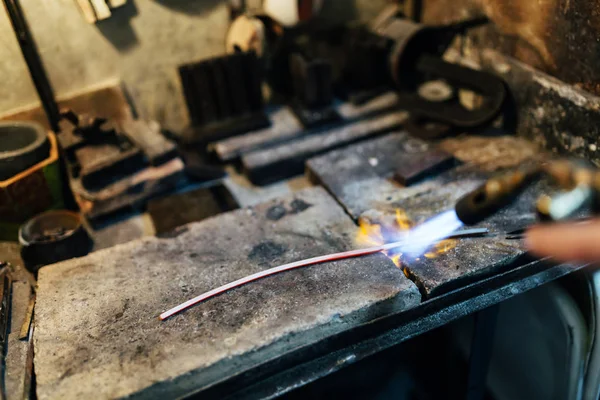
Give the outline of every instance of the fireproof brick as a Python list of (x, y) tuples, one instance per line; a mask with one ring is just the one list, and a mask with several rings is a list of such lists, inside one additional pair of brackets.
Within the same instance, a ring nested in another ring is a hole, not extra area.
[(142, 239), (43, 268), (39, 274), (35, 322), (35, 359), (37, 394), (40, 399), (105, 398), (133, 395), (174, 397), (204, 388), (229, 375), (240, 372), (299, 347), (316, 343), (329, 336), (356, 326), (388, 313), (396, 313), (416, 306), (420, 301), (420, 292), (390, 260), (381, 254), (327, 263), (287, 272), (258, 281), (211, 299), (161, 323), (157, 318), (161, 312), (210, 289), (258, 271), (296, 260), (354, 248), (355, 224), (322, 188), (311, 188), (288, 197), (183, 226), (168, 237)]

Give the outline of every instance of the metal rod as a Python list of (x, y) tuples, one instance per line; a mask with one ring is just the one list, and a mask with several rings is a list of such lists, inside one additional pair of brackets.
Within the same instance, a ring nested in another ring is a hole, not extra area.
[[(408, 240), (404, 240), (373, 247), (330, 254), (297, 261), (261, 271), (256, 273), (239, 279), (204, 293), (160, 314), (159, 319), (165, 320), (182, 311), (199, 303), (235, 288), (243, 286), (251, 282), (258, 280), (286, 271), (307, 266), (344, 259), (363, 256), (397, 248), (407, 244)], [(467, 237), (487, 233), (487, 228), (478, 228), (469, 230), (457, 231), (446, 237), (449, 238)]]
[(55, 99), (53, 90), (49, 81), (37, 48), (19, 2), (19, 0), (4, 0), (4, 4), (10, 19), (31, 77), (38, 94), (52, 130), (58, 133), (60, 116), (59, 109)]

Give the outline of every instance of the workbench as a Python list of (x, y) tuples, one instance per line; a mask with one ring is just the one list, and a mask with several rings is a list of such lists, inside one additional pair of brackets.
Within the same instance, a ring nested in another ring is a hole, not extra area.
[[(359, 219), (385, 218), (401, 208), (417, 223), (452, 206), (455, 200), (482, 182), (486, 177), (544, 156), (536, 145), (519, 137), (469, 135), (443, 140), (435, 146), (408, 137), (401, 127), (406, 114), (393, 108), (394, 94), (386, 94), (360, 107), (342, 104), (337, 111), (351, 121), (366, 119), (358, 128), (338, 127), (328, 142), (328, 130), (305, 131), (290, 122), (288, 110), (275, 111), (272, 127), (217, 142), (211, 147), (225, 161), (239, 160), (252, 180), (269, 181), (267, 165), (277, 168), (278, 177), (297, 174), (299, 166), (306, 169), (305, 177), (258, 188), (233, 171), (224, 183), (243, 208), (180, 227), (169, 234), (139, 239), (42, 269), (39, 275), (34, 334), (37, 395), (41, 399), (90, 397), (120, 397), (149, 398), (198, 394), (205, 398), (273, 398), (339, 370), (348, 365), (474, 312), (481, 316), (473, 342), (477, 373), (470, 374), (469, 385), (481, 389), (486, 364), (486, 341), (494, 316), (494, 305), (582, 268), (578, 265), (554, 265), (527, 257), (520, 241), (504, 235), (534, 222), (532, 201), (545, 187), (543, 182), (526, 190), (514, 204), (481, 225), (495, 235), (460, 239), (456, 247), (439, 257), (405, 262), (400, 270), (383, 254), (324, 264), (275, 275), (213, 298), (164, 322), (157, 320), (160, 313), (207, 290), (252, 273), (290, 261), (354, 248)], [(534, 113), (533, 105), (577, 111), (580, 97), (545, 84), (543, 91), (529, 90), (530, 99), (518, 99), (525, 126), (539, 125), (532, 119), (543, 117), (553, 124), (561, 118)], [(393, 176), (399, 171), (409, 178), (440, 148), (454, 157), (457, 163), (403, 186)], [(533, 72), (517, 62), (504, 59), (504, 77), (510, 85), (524, 85), (518, 78)], [(538, 72), (534, 83), (552, 81)], [(104, 232), (105, 240), (116, 237), (108, 227)], [(256, 170), (250, 160), (264, 160)]]
[[(390, 212), (401, 206), (417, 223), (452, 205), (456, 199), (479, 184), (492, 171), (517, 165), (537, 153), (526, 141), (509, 137), (491, 138), (463, 137), (440, 144), (458, 158), (459, 165), (405, 188), (390, 183), (389, 175), (397, 163), (406, 163), (432, 151), (430, 145), (416, 142), (400, 130), (343, 148), (344, 158), (334, 150), (308, 160), (308, 176), (319, 185), (177, 228), (168, 234), (136, 240), (41, 269), (39, 273), (34, 334), (37, 395), (41, 399), (95, 397), (109, 398), (129, 396), (135, 398), (180, 397), (199, 393), (204, 398), (273, 398), (331, 373), (349, 364), (466, 315), (485, 310), (502, 301), (577, 270), (581, 266), (553, 265), (527, 258), (520, 240), (510, 240), (502, 234), (535, 220), (531, 205), (544, 183), (526, 189), (517, 202), (482, 225), (500, 235), (461, 239), (453, 250), (434, 258), (423, 258), (397, 267), (382, 254), (326, 263), (275, 275), (213, 298), (163, 322), (156, 318), (161, 312), (203, 292), (252, 273), (292, 261), (355, 248), (358, 219), (375, 211)], [(415, 150), (398, 157), (386, 157), (384, 150), (392, 141)], [(373, 173), (355, 173), (367, 163), (376, 164)], [(331, 180), (350, 172), (355, 179)]]

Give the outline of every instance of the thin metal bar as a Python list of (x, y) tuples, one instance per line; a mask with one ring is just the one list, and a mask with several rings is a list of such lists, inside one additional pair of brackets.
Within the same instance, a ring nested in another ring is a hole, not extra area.
[(4, 4), (10, 19), (31, 77), (34, 84), (51, 127), (53, 131), (58, 132), (60, 116), (59, 109), (55, 99), (54, 93), (44, 68), (36, 45), (30, 31), (21, 7), (19, 0), (4, 0)]
[[(230, 290), (267, 277), (273, 275), (286, 271), (307, 266), (343, 259), (363, 256), (397, 248), (406, 244), (410, 240), (402, 240), (404, 241), (395, 242), (373, 247), (330, 254), (297, 261), (261, 271), (256, 273), (239, 279), (211, 290), (189, 300), (159, 315), (159, 320), (165, 320), (178, 313), (197, 304)], [(467, 230), (457, 231), (446, 238), (454, 238), (470, 236), (488, 232), (486, 228), (476, 228)]]

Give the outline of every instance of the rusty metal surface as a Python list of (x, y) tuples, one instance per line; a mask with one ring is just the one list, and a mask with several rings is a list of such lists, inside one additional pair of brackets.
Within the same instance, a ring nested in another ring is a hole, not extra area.
[(311, 346), (325, 338), (387, 314), (400, 312), (420, 304), (420, 296), (417, 289), (390, 260), (381, 255), (330, 263), (281, 274), (251, 284), (206, 302), (166, 322), (161, 322), (155, 317), (165, 309), (206, 290), (248, 274), (290, 261), (352, 248), (356, 227), (334, 200), (320, 188), (312, 188), (288, 197), (250, 208), (238, 210), (180, 228), (168, 238), (151, 238), (136, 241), (48, 267), (40, 271), (35, 319), (35, 361), (38, 398), (118, 397), (136, 393), (140, 398), (172, 397), (209, 386), (249, 369), (259, 376), (271, 373), (268, 369), (252, 369), (264, 363), (272, 361), (301, 346)]
[(568, 83), (577, 85), (595, 94), (600, 94), (600, 72), (597, 67), (600, 50), (600, 42), (596, 41), (600, 33), (600, 5), (596, 2), (584, 0), (552, 0), (541, 2), (516, 0), (423, 0), (423, 22), (430, 24), (452, 22), (461, 20), (468, 16), (485, 15), (494, 23), (470, 33), (471, 39), (481, 47), (493, 48), (519, 59)]
[(600, 147), (598, 143), (600, 132), (600, 98), (534, 69), (514, 59), (490, 50), (484, 50), (479, 52), (474, 52), (468, 57), (480, 62), (484, 68), (499, 74), (504, 78), (513, 92), (519, 109), (519, 121), (518, 134), (536, 143), (540, 146), (558, 153), (586, 158), (600, 166)]
[(6, 344), (4, 364), (4, 381), (7, 399), (22, 399), (25, 388), (26, 362), (28, 347), (27, 341), (20, 341), (20, 332), (21, 326), (26, 318), (32, 287), (35, 283), (33, 276), (23, 267), (23, 263), (20, 256), (20, 247), (18, 243), (14, 242), (0, 242), (0, 260), (9, 262), (10, 274), (13, 280), (10, 307), (10, 324), (7, 342)]

